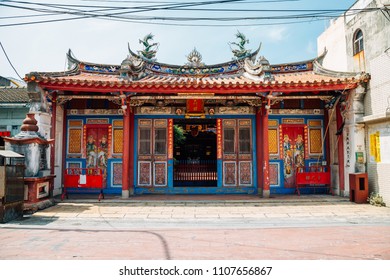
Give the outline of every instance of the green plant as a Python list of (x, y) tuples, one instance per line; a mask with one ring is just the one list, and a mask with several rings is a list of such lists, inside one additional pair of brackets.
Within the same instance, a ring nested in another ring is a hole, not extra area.
[(186, 139), (186, 133), (184, 129), (180, 126), (176, 125), (173, 126), (174, 138), (174, 145), (177, 146), (184, 143)]
[(378, 193), (377, 193), (372, 192), (368, 198), (367, 201), (372, 205), (381, 207), (382, 206), (386, 206), (386, 205), (383, 201), (382, 195), (381, 197)]

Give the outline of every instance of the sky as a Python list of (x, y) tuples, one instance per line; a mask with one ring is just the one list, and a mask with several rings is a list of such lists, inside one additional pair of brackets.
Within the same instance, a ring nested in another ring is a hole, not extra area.
[[(0, 41), (11, 62), (21, 77), (30, 72), (65, 71), (67, 66), (66, 53), (70, 48), (75, 57), (82, 61), (105, 64), (120, 64), (128, 54), (128, 43), (133, 51), (142, 50), (139, 40), (151, 32), (154, 36), (153, 42), (158, 43), (157, 61), (163, 63), (183, 65), (188, 61), (186, 57), (195, 47), (202, 56), (203, 62), (208, 65), (230, 61), (233, 57), (229, 42), (238, 42), (236, 35), (239, 30), (249, 41), (247, 48), (254, 51), (261, 44), (260, 54), (266, 57), (273, 64), (302, 61), (317, 57), (317, 37), (328, 27), (330, 18), (340, 14), (354, 4), (356, 0), (245, 0), (227, 1), (209, 0), (205, 5), (195, 5), (205, 0), (146, 0), (142, 1), (112, 0), (42, 0), (8, 1), (0, 0)], [(58, 14), (58, 11), (74, 13), (75, 9), (86, 11), (91, 15), (90, 9), (100, 10), (118, 8), (110, 13), (117, 13), (108, 17), (91, 17), (73, 20), (20, 25), (21, 23), (80, 17), (80, 15)], [(18, 78), (2, 50), (0, 48), (0, 76)], [(316, 18), (312, 13), (324, 14), (318, 11), (329, 10), (326, 17)], [(166, 9), (171, 5), (177, 6), (174, 10)], [(79, 6), (62, 6), (58, 9), (58, 4)], [(137, 9), (122, 9), (135, 6)], [(46, 5), (32, 5), (31, 2)], [(245, 17), (251, 19), (239, 20)], [(23, 15), (31, 17), (18, 17)], [(263, 19), (252, 19), (254, 17)]]

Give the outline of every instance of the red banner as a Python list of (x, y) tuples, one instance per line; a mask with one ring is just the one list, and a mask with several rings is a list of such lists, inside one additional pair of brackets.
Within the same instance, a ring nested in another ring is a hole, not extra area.
[(203, 113), (204, 111), (204, 103), (202, 99), (190, 99), (188, 100), (187, 101), (187, 113)]
[(222, 119), (217, 119), (217, 159), (222, 159)]
[(173, 125), (173, 119), (168, 119), (168, 159), (173, 159), (173, 144), (174, 140)]

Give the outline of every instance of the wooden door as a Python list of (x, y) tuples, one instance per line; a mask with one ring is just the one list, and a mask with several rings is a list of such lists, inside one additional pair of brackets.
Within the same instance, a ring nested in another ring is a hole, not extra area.
[(144, 186), (163, 187), (167, 186), (167, 168), (168, 146), (167, 135), (168, 119), (140, 119), (138, 122), (138, 186)]
[(224, 119), (222, 122), (222, 140), (223, 142), (222, 147), (223, 169), (223, 186), (227, 187), (248, 186), (253, 185), (252, 158), (252, 128), (250, 119)]

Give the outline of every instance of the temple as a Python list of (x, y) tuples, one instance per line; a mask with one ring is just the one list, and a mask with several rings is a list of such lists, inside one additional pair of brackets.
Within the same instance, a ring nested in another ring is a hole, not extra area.
[[(267, 197), (273, 194), (294, 194), (296, 190), (296, 171), (306, 167), (321, 167), (331, 173), (331, 190), (342, 195), (344, 190), (343, 153), (343, 140), (338, 141), (337, 135), (329, 135), (329, 123), (334, 120), (338, 130), (342, 131), (346, 113), (351, 107), (352, 102), (349, 97), (364, 88), (369, 76), (363, 73), (342, 73), (324, 69), (321, 64), (323, 56), (301, 62), (274, 65), (259, 54), (260, 48), (254, 51), (247, 50), (243, 41), (231, 45), (234, 58), (227, 62), (214, 65), (205, 64), (200, 53), (195, 49), (187, 56), (188, 62), (183, 65), (173, 65), (157, 62), (156, 57), (157, 45), (149, 42), (154, 38), (150, 35), (143, 39), (143, 51), (134, 52), (130, 49), (127, 57), (119, 65), (106, 65), (79, 61), (68, 51), (69, 70), (62, 72), (30, 72), (25, 78), (32, 103), (30, 111), (35, 112), (41, 134), (55, 140), (49, 149), (51, 174), (56, 174), (53, 193), (60, 193), (62, 187), (66, 187), (68, 193), (90, 191), (77, 185), (66, 184), (66, 176), (77, 170), (87, 170), (86, 174), (80, 173), (79, 185), (87, 184), (84, 175), (88, 175), (88, 170), (97, 169), (101, 171), (101, 182), (105, 194), (121, 194), (123, 198), (136, 194), (252, 194)], [(330, 168), (330, 158), (337, 155), (339, 164), (338, 168)], [(311, 193), (320, 190), (307, 188), (306, 192)]]

